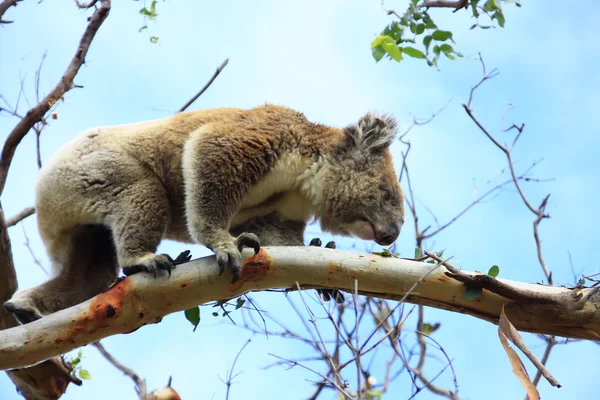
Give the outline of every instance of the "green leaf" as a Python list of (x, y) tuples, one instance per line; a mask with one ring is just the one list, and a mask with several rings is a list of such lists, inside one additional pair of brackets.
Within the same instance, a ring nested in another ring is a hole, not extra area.
[(383, 38), (387, 35), (378, 35), (373, 41), (371, 44), (371, 48), (375, 48), (380, 46), (383, 40)]
[(468, 29), (472, 30), (478, 26), (477, 24), (474, 24)]
[(417, 259), (422, 257), (422, 252), (420, 248), (415, 248), (414, 258)]
[(482, 288), (468, 287), (463, 296), (467, 300), (474, 300), (478, 298), (482, 295)]
[(80, 378), (86, 380), (90, 380), (91, 378), (91, 376), (87, 370), (83, 369), (79, 370), (78, 374)]
[(416, 33), (416, 24), (415, 22), (411, 22), (410, 25), (410, 29), (412, 33)]
[(451, 45), (446, 44), (442, 44), (440, 47), (440, 50), (445, 53), (449, 53), (453, 52), (453, 49)]
[(436, 331), (440, 326), (440, 323), (436, 323), (432, 325), (428, 323), (425, 323), (423, 326), (422, 332), (425, 334), (429, 335)]
[(442, 258), (445, 251), (445, 249), (444, 249), (440, 251), (435, 253), (437, 257)]
[(218, 312), (214, 312), (211, 314), (215, 317), (218, 317), (219, 315), (219, 313)]
[(405, 13), (400, 20), (400, 24), (406, 26), (408, 26), (409, 22), (409, 17), (410, 17), (408, 13)]
[(235, 308), (236, 310), (242, 307), (244, 304), (246, 300), (241, 298), (240, 296), (237, 300)]
[(422, 18), (421, 14), (416, 12), (414, 13), (413, 14), (413, 19), (416, 21), (423, 19)]
[(418, 0), (411, 0), (411, 4), (416, 7), (418, 2), (420, 1)]
[(193, 331), (194, 333), (200, 321), (200, 310), (198, 306), (185, 310), (185, 317), (194, 327)]
[(425, 24), (419, 23), (421, 24), (417, 24), (416, 29), (416, 34), (420, 35), (420, 34), (424, 33), (425, 29)]
[(437, 27), (436, 25), (430, 17), (427, 12), (423, 12), (422, 14), (423, 20), (427, 29), (436, 29)]
[(415, 58), (422, 59), (426, 58), (424, 54), (419, 50), (411, 47), (404, 47), (402, 50), (404, 53), (411, 57)]
[(425, 47), (427, 52), (429, 51), (429, 46), (432, 40), (432, 36), (430, 35), (424, 36), (423, 43)]
[(153, 36), (150, 38), (150, 42), (154, 44), (156, 44), (157, 43), (159, 38), (155, 36)]
[(374, 59), (378, 62), (383, 58), (386, 53), (386, 52), (381, 49), (380, 47), (375, 47), (377, 48), (372, 48), (372, 55)]
[(142, 32), (143, 30), (148, 29), (148, 26), (146, 25), (142, 26), (138, 31), (138, 32)]
[(436, 46), (438, 45), (434, 46), (433, 51), (435, 55), (439, 57), (440, 53), (440, 46)]
[(500, 11), (496, 11), (492, 16), (492, 17), (490, 18), (495, 19), (498, 21), (499, 26), (504, 28), (505, 24), (505, 18), (502, 12)]
[(384, 36), (382, 42), (381, 46), (383, 50), (387, 52), (391, 58), (397, 61), (401, 61), (403, 58), (401, 53), (402, 53), (400, 49), (392, 38), (388, 36)]
[(487, 274), (490, 276), (495, 277), (497, 277), (499, 274), (500, 270), (498, 266), (497, 265), (493, 265), (489, 270)]
[(389, 248), (385, 248), (380, 252), (373, 252), (372, 254), (378, 255), (385, 258), (390, 258), (394, 256), (389, 250)]
[(432, 36), (434, 40), (439, 41), (444, 41), (449, 39), (452, 38), (452, 32), (449, 31), (437, 30), (433, 32)]

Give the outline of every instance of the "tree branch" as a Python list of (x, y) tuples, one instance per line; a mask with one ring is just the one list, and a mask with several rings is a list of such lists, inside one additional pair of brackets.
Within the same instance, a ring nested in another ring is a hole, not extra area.
[(227, 65), (229, 61), (229, 59), (227, 59), (218, 67), (213, 75), (201, 90), (186, 103), (182, 108), (177, 111), (179, 112), (183, 112), (206, 91), (222, 71)]
[(35, 208), (33, 207), (29, 207), (24, 209), (20, 212), (12, 217), (7, 219), (6, 222), (7, 227), (9, 227), (13, 226), (17, 224), (26, 218), (34, 214), (35, 212)]
[(2, 20), (2, 17), (7, 10), (11, 7), (16, 6), (18, 2), (23, 0), (5, 0), (0, 3), (0, 24), (6, 24), (14, 22), (12, 21)]
[[(23, 367), (115, 334), (133, 331), (146, 324), (159, 322), (165, 315), (211, 301), (233, 298), (249, 291), (293, 287), (297, 281), (305, 288), (324, 287), (353, 291), (353, 281), (358, 279), (359, 293), (396, 300), (403, 297), (406, 289), (430, 272), (431, 264), (369, 254), (353, 253), (330, 249), (326, 252), (319, 248), (303, 247), (264, 247), (257, 255), (244, 259), (241, 279), (234, 284), (230, 283), (230, 272), (219, 276), (214, 256), (206, 257), (178, 266), (170, 278), (165, 275), (155, 279), (149, 274), (140, 273), (124, 279), (105, 292), (83, 303), (55, 313), (34, 322), (0, 332), (0, 369)], [(600, 288), (579, 288), (571, 289), (501, 280), (497, 280), (517, 291), (532, 295), (531, 300), (512, 301), (486, 290), (475, 302), (464, 299), (465, 288), (462, 283), (447, 276), (444, 268), (439, 267), (420, 283), (417, 290), (405, 298), (407, 302), (426, 305), (466, 314), (498, 324), (502, 306), (517, 330), (583, 339), (600, 340)], [(555, 301), (538, 304), (534, 301), (539, 297), (553, 298)], [(250, 250), (245, 250), (244, 255), (252, 254)]]
[[(101, 5), (94, 12), (82, 36), (76, 52), (65, 73), (52, 91), (38, 104), (29, 110), (19, 122), (8, 136), (5, 143), (0, 156), (0, 194), (3, 192), (9, 168), (17, 146), (35, 124), (40, 121), (55, 103), (61, 99), (65, 93), (75, 87), (73, 81), (80, 68), (83, 64), (92, 41), (98, 30), (110, 12), (111, 0), (100, 0)], [(2, 10), (0, 7), (0, 17)]]

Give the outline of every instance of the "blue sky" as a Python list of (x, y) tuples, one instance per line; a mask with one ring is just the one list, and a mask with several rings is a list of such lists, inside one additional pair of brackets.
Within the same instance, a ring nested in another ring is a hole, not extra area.
[[(407, 127), (413, 114), (425, 118), (448, 102), (448, 106), (431, 124), (412, 130), (411, 176), (418, 201), (434, 211), (439, 221), (446, 221), (471, 201), (473, 187), (500, 173), (506, 159), (467, 118), (461, 105), (482, 74), (476, 53), (481, 50), (488, 68), (498, 68), (501, 74), (478, 90), (473, 107), (479, 118), (503, 141), (510, 136), (499, 131), (507, 103), (518, 106), (508, 115), (516, 122), (526, 122), (526, 130), (513, 154), (520, 171), (542, 158), (533, 175), (555, 181), (523, 186), (535, 205), (548, 193), (552, 193), (547, 210), (553, 216), (541, 225), (545, 257), (557, 284), (574, 282), (567, 252), (571, 252), (576, 273), (595, 274), (600, 270), (592, 255), (598, 247), (598, 162), (600, 114), (597, 31), (598, 2), (587, 0), (563, 8), (526, 2), (522, 8), (506, 7), (507, 28), (472, 32), (467, 12), (432, 11), (438, 25), (453, 31), (459, 50), (469, 57), (452, 62), (442, 59), (440, 71), (415, 61), (374, 63), (368, 44), (390, 20), (377, 1), (207, 2), (176, 1), (159, 4), (159, 22), (150, 24), (151, 33), (160, 37), (160, 45), (151, 45), (146, 34), (136, 32), (143, 22), (138, 14), (140, 2), (113, 2), (112, 12), (98, 34), (76, 82), (85, 88), (69, 92), (58, 109), (59, 116), (42, 134), (42, 157), (45, 161), (61, 145), (85, 128), (160, 118), (173, 114), (201, 87), (225, 58), (231, 59), (223, 74), (191, 108), (250, 107), (269, 101), (302, 110), (310, 120), (338, 126), (353, 122), (367, 110), (393, 113)], [(307, 350), (295, 342), (257, 336), (212, 316), (203, 308), (202, 323), (194, 334), (181, 313), (165, 317), (163, 323), (102, 341), (113, 354), (148, 380), (149, 388), (160, 388), (173, 375), (173, 385), (184, 398), (224, 398), (226, 387), (221, 381), (240, 348), (250, 336), (252, 341), (238, 361), (235, 371), (243, 371), (232, 389), (231, 398), (260, 399), (305, 398), (314, 390), (308, 381), (317, 378), (306, 370), (263, 367), (273, 362), (268, 352), (289, 358), (305, 356)], [(513, 189), (507, 189), (493, 201), (478, 206), (428, 244), (428, 248), (446, 248), (464, 269), (483, 270), (499, 264), (502, 277), (528, 282), (541, 282), (543, 275), (537, 261), (531, 227), (533, 219)], [(43, 94), (52, 88), (63, 73), (86, 24), (86, 14), (70, 3), (23, 2), (4, 16), (16, 23), (0, 27), (0, 93), (14, 104), (19, 88), (19, 76), (27, 75), (25, 86), (32, 101), (34, 74), (43, 52), (48, 52), (40, 80)], [(453, 359), (463, 399), (523, 399), (524, 393), (500, 345), (495, 326), (463, 315), (426, 309), (426, 320), (443, 324), (435, 336)], [(547, 366), (564, 387), (557, 390), (542, 380), (539, 387), (543, 399), (597, 398), (600, 392), (596, 369), (589, 363), (600, 355), (600, 347), (588, 342), (556, 347)], [(130, 381), (103, 360), (94, 348), (85, 348), (83, 362), (93, 379), (80, 388), (71, 386), (63, 399), (136, 398)], [(34, 203), (34, 180), (37, 173), (34, 138), (31, 134), (19, 146), (2, 200), (7, 217)], [(20, 287), (30, 287), (46, 280), (25, 247), (21, 226), (10, 228)], [(280, 293), (256, 295), (264, 309), (295, 326), (300, 327)], [(23, 224), (37, 256), (49, 266), (32, 217)], [(409, 222), (397, 243), (402, 254), (413, 254), (414, 233)], [(410, 385), (404, 375), (384, 398), (410, 398)], [(9, 400), (19, 398), (3, 373), (0, 377), (0, 398)], [(340, 248), (365, 247), (364, 241), (335, 238)], [(159, 251), (175, 254), (190, 246), (165, 242)], [(8, 133), (17, 121), (2, 115), (0, 132)], [(524, 336), (540, 357), (544, 344), (531, 335)], [(210, 254), (202, 246), (191, 247), (194, 257)], [(420, 217), (426, 225), (434, 222), (421, 205)], [(385, 5), (402, 11), (406, 2), (394, 2)], [(435, 382), (451, 389), (448, 375)], [(415, 398), (432, 399), (438, 397), (425, 391)], [(435, 373), (441, 364), (432, 358), (430, 372)], [(394, 145), (396, 155), (402, 147)]]

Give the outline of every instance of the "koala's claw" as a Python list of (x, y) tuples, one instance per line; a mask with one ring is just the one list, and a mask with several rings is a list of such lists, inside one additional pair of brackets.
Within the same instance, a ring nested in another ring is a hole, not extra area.
[(241, 252), (244, 247), (250, 247), (254, 249), (256, 255), (260, 249), (260, 243), (258, 237), (251, 233), (241, 233), (234, 241), (234, 243), (224, 245), (215, 249), (215, 253), (219, 269), (219, 276), (224, 272), (226, 265), (232, 270), (233, 276), (231, 283), (235, 283), (239, 280), (241, 273), (241, 260), (242, 262)]
[(237, 247), (240, 252), (242, 251), (244, 247), (250, 247), (254, 249), (256, 255), (260, 250), (260, 242), (258, 237), (254, 234), (245, 232), (239, 235), (236, 239), (236, 243)]
[(190, 251), (188, 250), (184, 250), (186, 251), (181, 252), (173, 262), (174, 265), (178, 265), (190, 261), (192, 256)]
[[(345, 299), (342, 293), (335, 289), (317, 289), (317, 291), (323, 300), (324, 301), (329, 301), (333, 298), (338, 304), (344, 303)], [(319, 238), (313, 238), (309, 245), (319, 247), (323, 244)], [(333, 241), (329, 241), (325, 246), (325, 248), (335, 249), (337, 244)]]
[[(158, 254), (151, 258), (150, 258), (139, 264), (131, 266), (123, 267), (123, 273), (127, 276), (140, 272), (149, 272), (153, 273), (153, 277), (156, 278), (158, 270), (164, 270), (168, 272), (169, 278), (171, 275), (171, 270), (176, 267), (175, 261), (169, 255), (165, 254)], [(184, 254), (183, 258), (184, 259), (189, 256), (189, 251), (187, 251), (186, 255), (184, 251), (177, 257), (178, 263), (185, 262), (180, 259)]]

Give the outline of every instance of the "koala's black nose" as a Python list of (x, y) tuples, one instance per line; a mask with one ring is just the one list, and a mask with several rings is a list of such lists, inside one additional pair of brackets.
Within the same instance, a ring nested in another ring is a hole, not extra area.
[(388, 226), (384, 228), (379, 230), (376, 234), (376, 243), (383, 246), (388, 246), (392, 244), (396, 240), (399, 235), (401, 225), (397, 223), (393, 223)]

